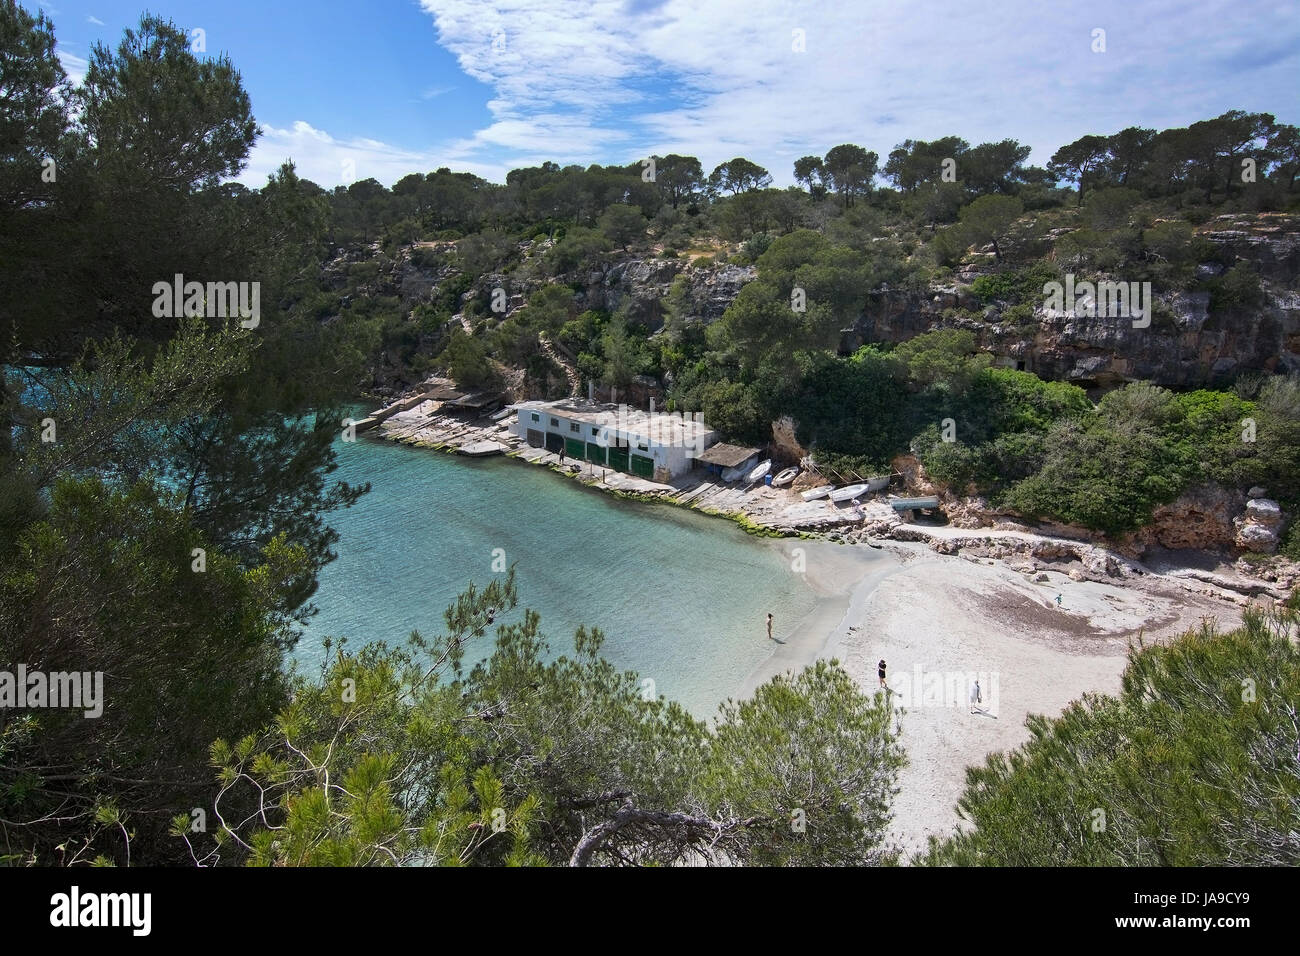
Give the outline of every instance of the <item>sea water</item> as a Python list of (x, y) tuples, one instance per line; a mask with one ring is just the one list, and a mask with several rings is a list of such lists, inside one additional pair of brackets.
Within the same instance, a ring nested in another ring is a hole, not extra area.
[[(400, 645), (414, 628), (428, 638), (443, 631), (443, 611), (471, 581), (483, 587), (494, 577), (494, 557), (516, 567), (519, 607), (509, 619), (521, 618), (524, 607), (536, 610), (553, 655), (572, 654), (572, 635), (579, 625), (599, 627), (607, 637), (602, 653), (616, 666), (653, 680), (655, 693), (680, 701), (699, 717), (711, 716), (719, 702), (738, 694), (747, 674), (772, 653), (775, 644), (767, 638), (766, 613), (773, 612), (777, 639), (792, 632), (819, 601), (790, 557), (791, 544), (749, 535), (731, 522), (666, 504), (617, 499), (541, 468), (505, 458), (469, 459), (362, 436), (354, 442), (338, 442), (339, 469), (331, 476), (351, 483), (371, 482), (372, 490), (352, 508), (326, 516), (340, 535), (336, 559), (321, 572), (314, 615), (293, 654), (303, 670), (313, 674), (322, 657), (322, 638), (347, 636), (352, 647), (376, 638)], [(487, 637), (468, 649), (467, 664), (488, 655), (490, 643)]]

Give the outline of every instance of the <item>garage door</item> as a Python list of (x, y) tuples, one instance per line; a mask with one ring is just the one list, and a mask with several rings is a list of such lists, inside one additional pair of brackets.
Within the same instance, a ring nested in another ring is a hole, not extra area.
[(539, 448), (544, 447), (544, 432), (534, 429), (527, 429), (527, 443), (530, 447)]
[(585, 448), (584, 443), (579, 439), (565, 438), (565, 449), (567, 457), (580, 461), (584, 458)]
[(552, 433), (546, 433), (545, 446), (548, 451), (558, 455), (564, 450), (564, 438), (560, 435)]
[(606, 446), (588, 442), (586, 446), (586, 459), (591, 462), (597, 463), (602, 465), (606, 464)]
[(653, 480), (654, 472), (654, 464), (653, 459), (637, 455), (632, 455), (630, 461), (630, 470), (632, 474), (649, 480)]
[(609, 467), (621, 472), (627, 472), (629, 469), (629, 455), (627, 450), (623, 449), (619, 449), (611, 447), (608, 451), (608, 461)]

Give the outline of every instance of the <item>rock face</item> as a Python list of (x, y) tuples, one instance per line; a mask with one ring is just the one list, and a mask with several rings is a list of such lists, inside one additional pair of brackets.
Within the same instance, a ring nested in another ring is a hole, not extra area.
[(577, 296), (582, 307), (613, 311), (626, 304), (629, 318), (655, 331), (662, 327), (665, 318), (662, 299), (668, 295), (680, 275), (685, 283), (685, 318), (710, 323), (719, 319), (744, 285), (757, 277), (757, 270), (751, 266), (724, 265), (701, 268), (690, 267), (683, 259), (632, 259), (617, 263), (604, 273), (594, 273), (585, 277), (585, 287)]
[(772, 423), (772, 438), (771, 449), (776, 458), (783, 462), (798, 463), (808, 452), (797, 442), (795, 421), (788, 416), (783, 416)]
[(1262, 278), (1266, 301), (1259, 307), (1238, 306), (1211, 312), (1209, 291), (1151, 290), (1156, 302), (1148, 328), (1134, 328), (1132, 318), (1080, 317), (1066, 311), (1050, 311), (1037, 302), (1032, 317), (1003, 321), (1004, 308), (998, 302), (983, 310), (963, 286), (936, 287), (924, 295), (886, 290), (870, 294), (860, 317), (843, 336), (840, 349), (847, 352), (869, 342), (897, 343), (938, 328), (962, 328), (972, 331), (1000, 365), (1034, 372), (1043, 378), (1071, 382), (1089, 389), (1109, 389), (1130, 381), (1146, 380), (1172, 387), (1199, 387), (1225, 383), (1242, 371), (1300, 372), (1300, 261), (1300, 220), (1293, 216), (1263, 216), (1221, 217), (1200, 235), (1214, 246), (1219, 261), (1204, 264), (1202, 279), (1223, 272), (1222, 262), (1247, 262)]
[(608, 271), (587, 276), (585, 291), (579, 294), (579, 302), (584, 308), (602, 309), (612, 313), (627, 301), (629, 320), (645, 325), (653, 331), (663, 326), (664, 316), (660, 300), (667, 295), (675, 278), (685, 265), (683, 261), (671, 259), (630, 259), (615, 264)]
[(1173, 550), (1187, 549), (1212, 550), (1232, 547), (1236, 536), (1234, 516), (1240, 513), (1244, 502), (1241, 494), (1212, 484), (1192, 488), (1170, 504), (1158, 506), (1153, 512), (1153, 521), (1133, 536), (1133, 542), (1139, 552), (1147, 546), (1156, 545)]

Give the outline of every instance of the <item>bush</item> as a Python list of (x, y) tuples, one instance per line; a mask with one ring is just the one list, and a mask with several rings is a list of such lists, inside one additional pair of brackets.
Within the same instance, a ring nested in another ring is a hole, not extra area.
[(1265, 300), (1264, 291), (1259, 277), (1252, 267), (1245, 262), (1238, 262), (1221, 276), (1207, 283), (1210, 293), (1210, 311), (1215, 312), (1225, 311), (1236, 307), (1254, 307), (1262, 304)]
[[(1294, 611), (1267, 617), (1249, 610), (1240, 629), (1219, 635), (1210, 623), (1165, 645), (1138, 646), (1131, 650), (1119, 697), (1088, 695), (1070, 705), (1059, 718), (1029, 717), (1030, 741), (1010, 754), (991, 754), (982, 767), (968, 770), (968, 785), (958, 807), (970, 825), (943, 842), (932, 839), (927, 864), (1013, 866), (1295, 866), (1300, 860), (1300, 839), (1294, 823), (1300, 816), (1300, 771), (1296, 756), (1295, 700), (1300, 697), (1300, 654), (1293, 642)], [(1243, 674), (1259, 677), (1259, 695), (1243, 694)], [(1105, 808), (1104, 826), (1098, 826), (1097, 808)]]
[(742, 246), (742, 255), (750, 262), (754, 262), (772, 245), (773, 237), (765, 232), (753, 234)]

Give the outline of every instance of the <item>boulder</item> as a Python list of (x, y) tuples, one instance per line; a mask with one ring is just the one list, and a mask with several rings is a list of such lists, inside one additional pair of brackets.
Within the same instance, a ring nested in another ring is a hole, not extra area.
[(1246, 517), (1254, 522), (1270, 526), (1280, 524), (1282, 517), (1280, 506), (1277, 501), (1261, 497), (1250, 500), (1246, 507)]
[(1273, 528), (1265, 525), (1247, 521), (1243, 521), (1238, 527), (1235, 542), (1238, 548), (1255, 553), (1271, 554), (1276, 551), (1279, 541), (1277, 531)]

